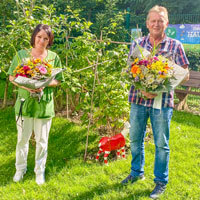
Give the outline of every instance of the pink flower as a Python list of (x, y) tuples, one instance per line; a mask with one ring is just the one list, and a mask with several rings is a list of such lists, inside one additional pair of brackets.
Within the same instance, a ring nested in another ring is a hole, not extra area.
[(152, 58), (157, 61), (160, 60), (155, 56)]
[(41, 74), (45, 75), (47, 73), (47, 69), (45, 67), (41, 66), (39, 68)]

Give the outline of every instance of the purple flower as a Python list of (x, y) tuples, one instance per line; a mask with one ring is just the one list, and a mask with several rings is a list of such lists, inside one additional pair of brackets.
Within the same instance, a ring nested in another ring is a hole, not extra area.
[(139, 81), (139, 77), (137, 75), (135, 78), (135, 82), (138, 82)]

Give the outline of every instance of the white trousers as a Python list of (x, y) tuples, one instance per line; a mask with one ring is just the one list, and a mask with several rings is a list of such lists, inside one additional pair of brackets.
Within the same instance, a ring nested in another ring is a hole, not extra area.
[(34, 131), (36, 143), (35, 164), (34, 172), (37, 174), (43, 173), (45, 171), (45, 167), (47, 156), (48, 140), (52, 119), (41, 119), (25, 117), (24, 118), (23, 116), (21, 121), (21, 116), (17, 122), (17, 124), (18, 136), (16, 150), (16, 160), (15, 167), (16, 165), (16, 170), (26, 170), (27, 168), (27, 159), (29, 147), (29, 141), (33, 131)]

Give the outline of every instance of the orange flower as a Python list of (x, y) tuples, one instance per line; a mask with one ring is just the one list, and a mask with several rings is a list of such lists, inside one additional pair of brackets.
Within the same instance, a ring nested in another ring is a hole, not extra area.
[(167, 63), (164, 67), (166, 70), (169, 70), (170, 68)]
[(151, 65), (147, 65), (147, 68), (150, 69), (151, 67)]
[(134, 74), (136, 74), (139, 68), (137, 65), (133, 65), (131, 69), (131, 72)]

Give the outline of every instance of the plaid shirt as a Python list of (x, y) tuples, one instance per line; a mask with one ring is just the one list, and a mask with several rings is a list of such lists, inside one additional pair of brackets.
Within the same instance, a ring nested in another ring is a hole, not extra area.
[[(164, 57), (170, 58), (177, 64), (180, 66), (186, 65), (190, 64), (185, 54), (182, 44), (177, 40), (165, 36), (164, 40), (159, 44), (160, 46), (158, 52), (155, 56), (161, 55), (166, 56)], [(129, 93), (129, 102), (149, 107), (153, 107), (154, 99), (148, 99), (146, 100), (138, 96), (138, 94), (139, 90), (135, 90), (133, 85), (132, 86)], [(162, 107), (174, 107), (174, 91), (169, 91), (171, 92), (163, 92), (162, 97)], [(149, 51), (152, 51), (153, 47), (152, 47), (150, 42), (149, 35), (144, 37), (137, 39), (137, 43), (141, 46)], [(136, 45), (136, 42), (133, 42), (130, 48), (129, 57), (129, 59), (132, 52)]]

